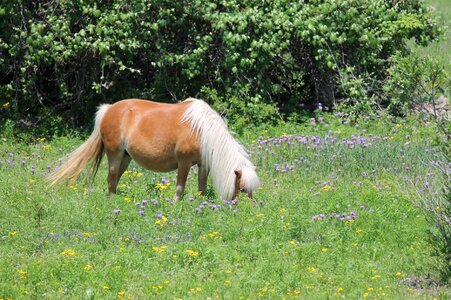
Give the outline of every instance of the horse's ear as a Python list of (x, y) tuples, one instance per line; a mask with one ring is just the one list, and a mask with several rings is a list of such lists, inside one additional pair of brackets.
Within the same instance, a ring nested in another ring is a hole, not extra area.
[(236, 170), (234, 172), (237, 178), (240, 179), (242, 176), (242, 170), (240, 169)]

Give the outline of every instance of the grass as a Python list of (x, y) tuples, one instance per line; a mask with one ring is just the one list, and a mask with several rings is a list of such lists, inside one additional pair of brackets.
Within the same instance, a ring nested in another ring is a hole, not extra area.
[[(88, 184), (80, 180), (75, 186), (50, 188), (45, 180), (48, 172), (60, 164), (59, 159), (79, 145), (84, 140), (77, 137), (61, 137), (50, 140), (39, 138), (29, 143), (14, 140), (7, 133), (0, 137), (0, 252), (0, 299), (16, 298), (201, 299), (258, 299), (386, 298), (390, 299), (451, 297), (451, 289), (428, 284), (427, 275), (436, 276), (435, 259), (429, 233), (431, 229), (422, 211), (414, 206), (408, 196), (410, 187), (403, 184), (403, 177), (424, 179), (425, 174), (435, 172), (430, 160), (440, 164), (440, 155), (433, 142), (437, 136), (433, 124), (402, 120), (397, 123), (385, 116), (375, 116), (353, 121), (343, 114), (323, 116), (297, 124), (291, 123), (249, 132), (239, 138), (249, 150), (264, 184), (251, 201), (242, 196), (236, 201), (221, 202), (217, 199), (210, 184), (206, 197), (196, 195), (196, 170), (192, 169), (184, 201), (173, 203), (175, 173), (161, 174), (146, 171), (133, 164), (121, 180), (118, 196), (106, 199), (106, 169), (104, 161), (94, 184)], [(428, 176), (428, 184), (434, 187), (438, 173)]]

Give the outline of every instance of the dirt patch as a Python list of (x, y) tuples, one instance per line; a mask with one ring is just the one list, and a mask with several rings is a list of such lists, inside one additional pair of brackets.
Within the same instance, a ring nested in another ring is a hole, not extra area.
[(438, 282), (428, 276), (411, 276), (403, 279), (401, 282), (407, 286), (408, 286), (415, 290), (434, 290), (439, 286)]

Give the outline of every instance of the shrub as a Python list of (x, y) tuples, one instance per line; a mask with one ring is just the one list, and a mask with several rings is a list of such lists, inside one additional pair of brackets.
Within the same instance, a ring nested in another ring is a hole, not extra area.
[[(164, 101), (172, 101), (201, 94), (202, 89), (212, 91), (237, 111), (267, 104), (264, 109), (269, 115), (269, 108), (276, 105), (282, 113), (289, 113), (300, 108), (320, 103), (330, 106), (340, 103), (356, 104), (364, 102), (370, 105), (384, 93), (380, 84), (387, 78), (392, 56), (399, 51), (401, 56), (406, 55), (406, 40), (413, 39), (424, 45), (440, 34), (437, 25), (421, 1), (417, 0), (402, 1), (388, 0), (365, 1), (361, 0), (313, 1), (300, 2), (283, 0), (269, 1), (239, 1), (233, 0), (211, 1), (156, 1), (144, 0), (122, 1), (33, 1), (5, 2), (0, 7), (0, 99), (11, 104), (9, 111), (16, 116), (33, 118), (45, 107), (50, 111), (62, 112), (64, 119), (82, 125), (100, 102), (110, 102), (126, 97), (141, 97)], [(263, 117), (258, 114), (249, 114), (249, 122), (261, 122)]]
[(435, 121), (440, 120), (436, 110), (436, 101), (439, 95), (445, 93), (444, 87), (449, 87), (451, 83), (449, 76), (445, 73), (445, 66), (438, 59), (429, 57), (421, 57), (415, 53), (403, 58), (399, 53), (393, 57), (392, 65), (388, 70), (389, 77), (384, 85), (384, 89), (386, 97), (386, 103), (391, 111), (395, 113), (405, 113), (416, 106), (419, 107), (431, 104)]

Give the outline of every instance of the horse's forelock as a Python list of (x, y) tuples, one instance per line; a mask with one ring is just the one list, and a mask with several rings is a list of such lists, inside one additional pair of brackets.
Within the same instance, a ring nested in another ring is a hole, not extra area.
[(246, 192), (255, 192), (260, 186), (261, 185), (259, 179), (255, 170), (255, 167), (251, 166), (246, 166), (242, 168), (242, 175), (241, 179), (244, 184), (244, 188)]

